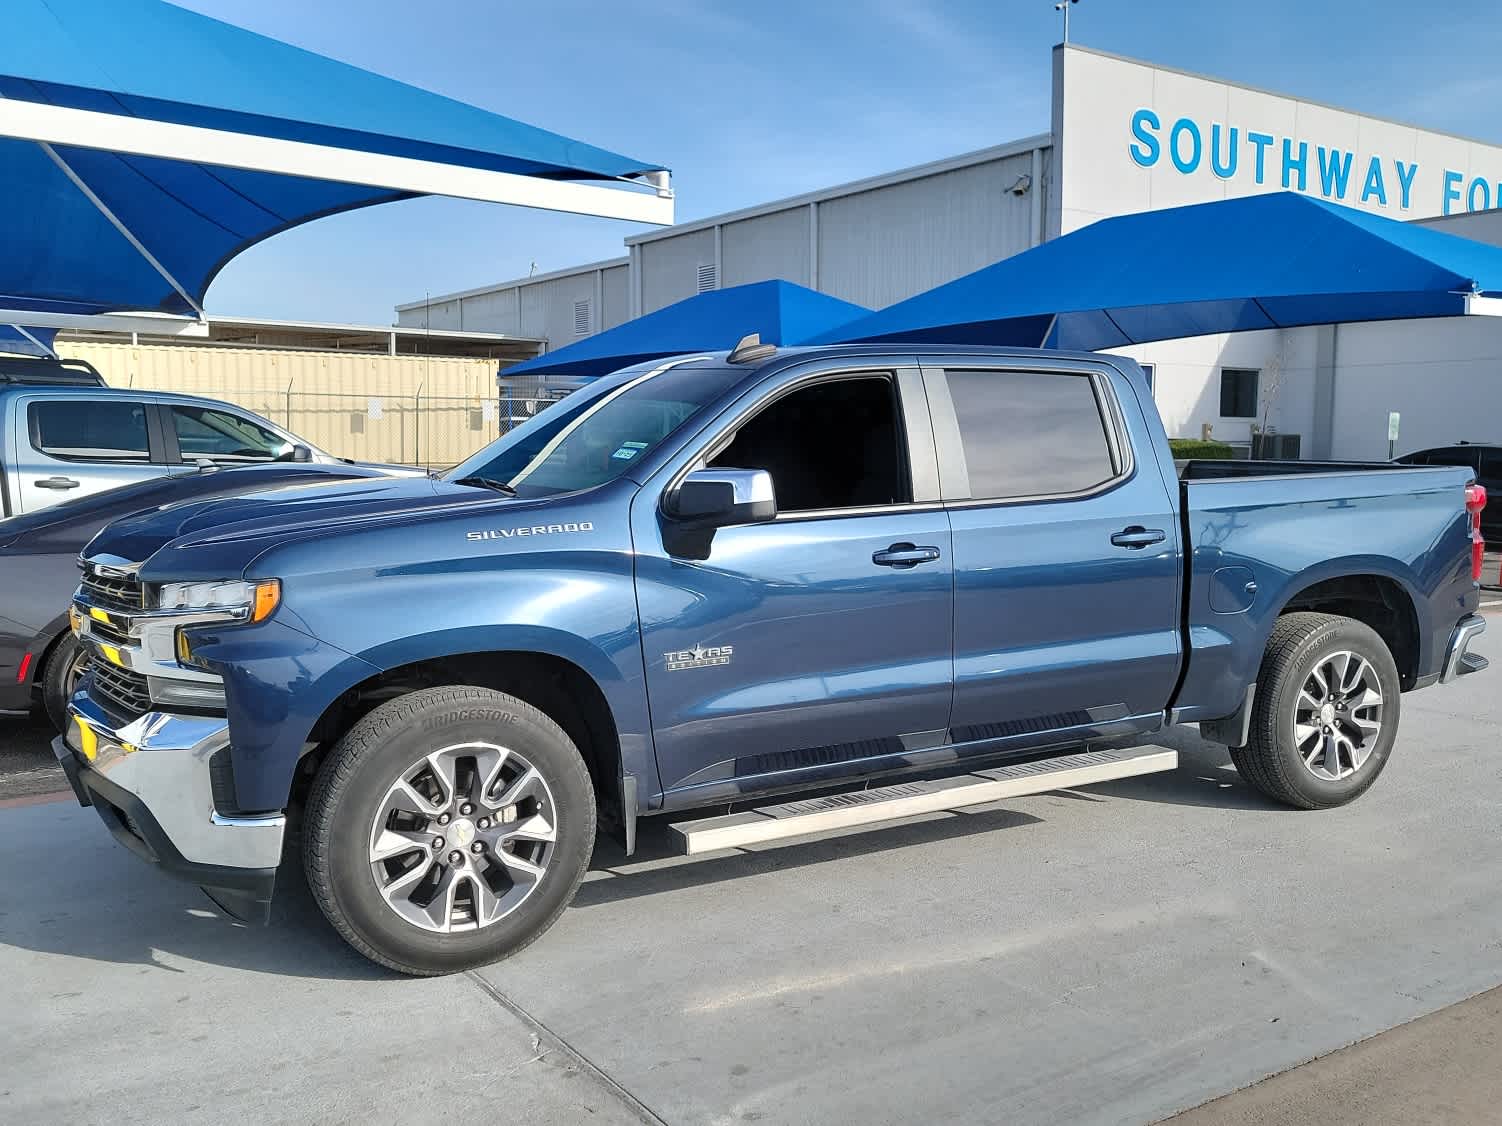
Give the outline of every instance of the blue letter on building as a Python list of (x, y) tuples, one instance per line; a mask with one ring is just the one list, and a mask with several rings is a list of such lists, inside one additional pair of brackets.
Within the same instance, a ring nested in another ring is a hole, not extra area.
[[(1202, 136), (1197, 126), (1191, 119), (1181, 118), (1173, 125), (1170, 136), (1170, 157), (1180, 173), (1189, 174), (1196, 170), (1200, 162), (1202, 153)], [(1181, 159), (1179, 139), (1184, 133), (1192, 138), (1192, 157)]]
[(1445, 170), (1443, 180), (1444, 185), (1443, 196), (1443, 214), (1448, 215), (1452, 214), (1451, 202), (1459, 202), (1461, 197), (1459, 187), (1463, 179), (1463, 174), (1457, 171)]
[(1417, 164), (1406, 165), (1400, 160), (1395, 160), (1395, 166), (1401, 193), (1400, 205), (1403, 210), (1408, 210), (1410, 206), (1410, 197), (1412, 184), (1417, 170)]
[(1322, 193), (1328, 199), (1333, 194), (1338, 200), (1344, 200), (1347, 191), (1352, 160), (1352, 153), (1336, 150), (1326, 150), (1322, 145), (1317, 149), (1320, 172)]
[(1283, 142), (1282, 185), (1285, 190), (1291, 187), (1291, 172), (1298, 172), (1298, 191), (1307, 191), (1307, 168), (1308, 142), (1299, 142), (1299, 155), (1296, 160), (1293, 156), (1292, 140), (1286, 137)]
[[(1478, 177), (1473, 179), (1469, 186), (1467, 194), (1467, 211), (1487, 210), (1490, 208), (1490, 184), (1485, 179)], [(1478, 188), (1481, 202), (1477, 205)]]
[(1274, 138), (1268, 134), (1256, 132), (1248, 132), (1248, 141), (1256, 148), (1254, 166), (1255, 180), (1258, 185), (1264, 183), (1265, 177), (1265, 154), (1267, 147), (1273, 143)]
[(1135, 163), (1144, 168), (1150, 168), (1156, 164), (1160, 156), (1160, 143), (1154, 132), (1160, 128), (1160, 119), (1154, 111), (1144, 108), (1136, 111), (1132, 117), (1131, 130), (1137, 141), (1129, 146), (1129, 152)]
[(1380, 205), (1385, 207), (1388, 203), (1380, 156), (1373, 156), (1370, 161), (1360, 201), (1364, 203), (1369, 200), (1375, 198)]
[(1238, 149), (1239, 143), (1238, 129), (1234, 126), (1229, 128), (1229, 142), (1227, 160), (1223, 165), (1220, 160), (1222, 124), (1212, 122), (1211, 133), (1211, 169), (1218, 178), (1227, 179), (1233, 178), (1237, 170), (1239, 155)]

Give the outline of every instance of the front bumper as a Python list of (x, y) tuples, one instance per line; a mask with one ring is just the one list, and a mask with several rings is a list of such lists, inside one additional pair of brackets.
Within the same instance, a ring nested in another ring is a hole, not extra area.
[(1446, 652), (1439, 679), (1439, 683), (1447, 683), (1467, 674), (1481, 671), (1489, 666), (1489, 661), (1477, 654), (1470, 653), (1468, 649), (1473, 640), (1486, 629), (1486, 620), (1478, 614), (1471, 614), (1461, 620), (1452, 633)]
[(80, 803), (97, 809), (112, 835), (134, 853), (173, 877), (197, 884), (234, 918), (264, 923), (268, 914), (287, 821), (283, 814), (248, 816), (221, 814), (215, 807), (211, 761), (217, 752), (229, 753), (228, 723), (221, 717), (149, 712), (119, 727), (97, 702), (81, 691), (70, 701), (68, 730), (52, 746)]

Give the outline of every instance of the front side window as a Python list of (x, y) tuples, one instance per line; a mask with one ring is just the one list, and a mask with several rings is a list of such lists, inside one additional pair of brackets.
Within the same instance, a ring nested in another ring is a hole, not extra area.
[(292, 456), (293, 444), (278, 434), (244, 417), (225, 411), (202, 407), (173, 405), (169, 408), (183, 461), (192, 461), (196, 459), (223, 460), (269, 461)]
[(894, 382), (887, 375), (841, 379), (810, 385), (783, 396), (739, 426), (731, 442), (708, 462), (713, 468), (764, 469), (772, 476), (779, 513), (879, 506), (911, 501), (906, 453), (900, 430)]
[(116, 400), (80, 400), (32, 402), (28, 408), (28, 421), (33, 448), (53, 458), (80, 461), (146, 461), (150, 459), (145, 404)]
[(1220, 416), (1226, 418), (1255, 418), (1257, 414), (1259, 371), (1255, 369), (1223, 368), (1221, 372), (1220, 391)]
[(1016, 371), (950, 371), (946, 378), (958, 423), (973, 499), (1000, 499), (1078, 493), (1105, 483), (1117, 474), (1092, 380), (1083, 374)]
[(582, 390), (558, 402), (446, 474), (455, 483), (492, 487), (526, 497), (551, 495), (596, 487), (620, 476), (659, 446), (668, 436), (698, 416), (747, 374), (743, 369), (684, 367), (647, 374), (602, 389)]

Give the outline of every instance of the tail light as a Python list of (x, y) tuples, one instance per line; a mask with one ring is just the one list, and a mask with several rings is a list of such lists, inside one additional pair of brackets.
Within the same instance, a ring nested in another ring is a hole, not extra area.
[(1471, 519), (1471, 540), (1473, 580), (1480, 582), (1484, 562), (1485, 544), (1481, 532), (1481, 515), (1487, 503), (1487, 495), (1484, 487), (1475, 483), (1466, 485), (1465, 498), (1465, 507)]

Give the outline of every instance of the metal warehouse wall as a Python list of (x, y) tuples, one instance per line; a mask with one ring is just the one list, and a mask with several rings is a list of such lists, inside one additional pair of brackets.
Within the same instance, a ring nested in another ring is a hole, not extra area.
[[(631, 260), (610, 260), (399, 308), (399, 324), (498, 332), (545, 338), (554, 349), (630, 318), (633, 286), (639, 286), (636, 313), (649, 313), (702, 291), (782, 277), (867, 306), (885, 306), (1041, 242), (1052, 179), (1051, 138), (1041, 135), (1008, 145), (628, 239)], [(588, 333), (574, 331), (584, 325), (582, 303), (588, 303)]]
[(173, 391), (227, 400), (269, 418), (330, 453), (356, 459), (443, 467), (457, 463), (501, 433), (496, 396), (497, 361), (490, 359), (396, 356), (355, 352), (274, 350), (250, 347), (163, 345), (62, 341), (58, 352), (93, 363), (111, 386)]

